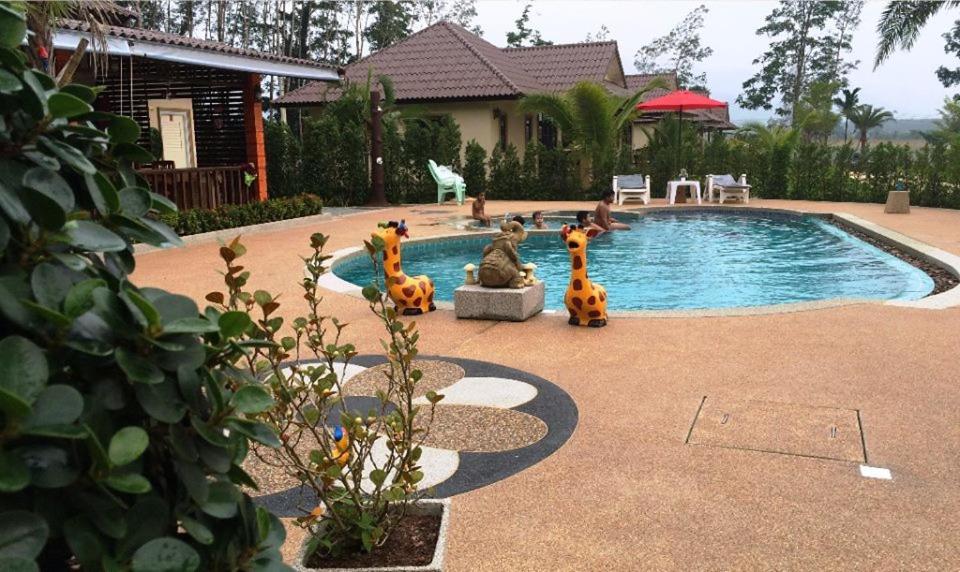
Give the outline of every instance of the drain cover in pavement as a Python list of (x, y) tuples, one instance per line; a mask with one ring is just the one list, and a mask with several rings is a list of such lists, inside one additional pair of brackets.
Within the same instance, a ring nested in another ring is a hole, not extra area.
[(866, 462), (858, 410), (783, 403), (718, 399), (705, 397), (694, 421), (687, 439), (688, 444), (784, 454), (808, 457), (856, 462)]

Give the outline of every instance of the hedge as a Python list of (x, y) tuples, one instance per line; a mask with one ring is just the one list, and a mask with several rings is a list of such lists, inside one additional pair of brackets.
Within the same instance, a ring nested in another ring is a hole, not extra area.
[(303, 194), (293, 197), (272, 198), (266, 201), (236, 205), (226, 205), (213, 209), (195, 209), (165, 214), (160, 217), (163, 222), (172, 228), (180, 235), (187, 235), (290, 219), (318, 214), (322, 212), (323, 200), (313, 195)]

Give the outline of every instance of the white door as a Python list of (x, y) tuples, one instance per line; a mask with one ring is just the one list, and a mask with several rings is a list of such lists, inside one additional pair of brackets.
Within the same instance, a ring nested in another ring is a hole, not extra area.
[(174, 162), (176, 168), (187, 168), (192, 166), (192, 155), (189, 116), (187, 111), (159, 110), (160, 133), (162, 138), (163, 158)]

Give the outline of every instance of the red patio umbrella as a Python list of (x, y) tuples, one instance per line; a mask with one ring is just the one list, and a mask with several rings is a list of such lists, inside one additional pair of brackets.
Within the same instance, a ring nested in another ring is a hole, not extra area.
[(677, 90), (662, 96), (638, 104), (636, 108), (642, 111), (678, 111), (680, 124), (678, 131), (678, 153), (682, 159), (682, 123), (684, 111), (726, 107), (727, 103), (712, 99), (701, 94), (688, 90)]

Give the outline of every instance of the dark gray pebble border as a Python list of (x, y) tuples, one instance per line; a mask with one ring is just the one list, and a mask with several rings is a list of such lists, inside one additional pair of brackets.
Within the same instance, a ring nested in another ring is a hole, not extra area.
[[(417, 359), (446, 361), (462, 366), (467, 377), (495, 377), (518, 380), (534, 386), (537, 390), (536, 398), (512, 409), (539, 418), (547, 425), (547, 434), (536, 443), (516, 449), (497, 452), (459, 452), (459, 466), (453, 475), (430, 490), (426, 496), (434, 498), (446, 498), (482, 487), (506, 478), (539, 463), (561, 447), (570, 437), (577, 426), (579, 413), (573, 399), (564, 391), (553, 383), (527, 372), (488, 362), (453, 357), (423, 356)], [(316, 499), (311, 491), (300, 487), (295, 487), (287, 490), (254, 498), (257, 503), (281, 517), (295, 517), (304, 514), (300, 507), (316, 505)], [(383, 356), (357, 356), (350, 363), (365, 367), (372, 367), (387, 362)], [(367, 404), (356, 403), (362, 409)]]

